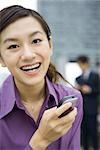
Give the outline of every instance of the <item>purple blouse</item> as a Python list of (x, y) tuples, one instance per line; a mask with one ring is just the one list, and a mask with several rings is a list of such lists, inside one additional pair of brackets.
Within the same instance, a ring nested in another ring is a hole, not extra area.
[(72, 88), (70, 88), (64, 85), (51, 83), (47, 77), (46, 78), (46, 91), (47, 96), (41, 108), (39, 116), (37, 122), (34, 121), (34, 120), (26, 111), (20, 100), (20, 97), (16, 87), (13, 80), (13, 77), (10, 75), (6, 80), (2, 86), (0, 90), (0, 150), (31, 150), (33, 149), (29, 146), (29, 142), (32, 136), (38, 128), (41, 118), (45, 110), (52, 107), (57, 105), (59, 100), (64, 96), (67, 95), (73, 94), (77, 96), (78, 100), (76, 104), (77, 110), (78, 108), (78, 113), (72, 127), (68, 132), (68, 133), (63, 136), (56, 141), (52, 143), (48, 146), (47, 150), (80, 150), (80, 127), (82, 119), (83, 114), (83, 110), (82, 99), (80, 92)]

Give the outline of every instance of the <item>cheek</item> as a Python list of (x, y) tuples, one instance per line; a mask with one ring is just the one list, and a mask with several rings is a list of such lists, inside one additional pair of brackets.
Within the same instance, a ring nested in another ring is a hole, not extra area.
[(51, 58), (50, 52), (47, 52), (43, 54), (44, 61), (47, 63), (47, 66), (50, 61), (50, 57)]
[(45, 61), (44, 59), (46, 71), (48, 69), (50, 62), (51, 58), (50, 60), (50, 55), (47, 55)]
[(43, 50), (41, 54), (42, 58), (42, 59), (44, 63), (45, 68), (47, 69), (50, 63), (51, 56), (51, 52), (49, 47), (48, 49)]
[(51, 56), (51, 49), (49, 45), (50, 44), (46, 44), (46, 45), (42, 47), (41, 53), (44, 58), (46, 59), (47, 58), (48, 60)]
[(14, 64), (15, 66), (16, 60), (14, 57), (9, 57), (5, 55), (3, 55), (2, 59), (5, 65), (8, 69), (13, 68)]

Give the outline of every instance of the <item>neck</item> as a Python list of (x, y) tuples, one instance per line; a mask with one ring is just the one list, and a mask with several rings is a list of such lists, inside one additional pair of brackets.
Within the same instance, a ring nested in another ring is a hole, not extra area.
[(26, 86), (22, 84), (18, 85), (20, 84), (16, 84), (17, 87), (19, 91), (21, 98), (22, 101), (31, 103), (32, 102), (34, 101), (35, 102), (40, 100), (44, 98), (45, 96), (45, 82), (43, 81), (42, 83), (38, 85), (38, 84), (34, 86), (27, 86), (26, 84)]
[(83, 71), (83, 73), (87, 72), (89, 69), (90, 68), (85, 68)]

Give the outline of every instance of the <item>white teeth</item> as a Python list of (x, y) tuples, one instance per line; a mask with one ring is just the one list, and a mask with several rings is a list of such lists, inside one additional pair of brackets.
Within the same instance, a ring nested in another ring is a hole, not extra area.
[(26, 66), (22, 67), (23, 70), (27, 70), (30, 69), (28, 70), (34, 69), (40, 66), (40, 64), (38, 63), (30, 66)]

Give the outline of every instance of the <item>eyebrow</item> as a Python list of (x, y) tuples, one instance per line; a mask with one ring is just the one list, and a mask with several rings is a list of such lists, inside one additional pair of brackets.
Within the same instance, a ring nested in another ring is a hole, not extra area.
[[(8, 38), (4, 40), (3, 43), (10, 42), (18, 42), (18, 39), (14, 38)], [(36, 31), (32, 33), (28, 36), (31, 37), (37, 35), (35, 34), (39, 34), (43, 35), (44, 34), (40, 31)]]
[(37, 35), (35, 34), (39, 34), (43, 35), (43, 32), (39, 31), (36, 31), (32, 33), (29, 35), (31, 37)]
[(14, 42), (19, 41), (17, 39), (13, 38), (8, 38), (4, 40), (3, 43), (10, 42)]

